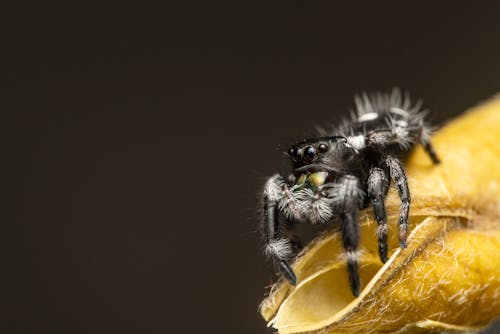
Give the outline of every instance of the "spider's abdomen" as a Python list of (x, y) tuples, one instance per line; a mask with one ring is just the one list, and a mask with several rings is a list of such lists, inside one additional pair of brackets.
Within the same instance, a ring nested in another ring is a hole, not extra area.
[[(353, 122), (349, 125), (353, 134), (365, 134), (369, 132), (383, 130), (388, 130), (390, 127), (391, 118), (389, 113), (377, 113), (373, 112), (373, 113), (364, 114), (359, 117)], [(402, 120), (404, 122), (406, 121)]]
[(396, 88), (389, 94), (382, 94), (378, 93), (370, 95), (364, 94), (355, 97), (355, 105), (356, 107), (351, 124), (354, 132), (381, 130), (388, 129), (396, 125), (402, 127), (414, 128), (422, 126), (425, 113), (421, 111), (421, 103), (412, 104), (407, 94), (402, 96), (400, 90)]
[(365, 94), (356, 98), (356, 109), (350, 123), (346, 124), (340, 130), (347, 138), (349, 143), (355, 148), (360, 150), (370, 146), (376, 149), (384, 148), (388, 153), (406, 151), (416, 142), (427, 140), (428, 132), (425, 127), (423, 120), (425, 113), (420, 110), (421, 105), (418, 103), (413, 106), (406, 95), (404, 99), (396, 88), (391, 94), (385, 95), (373, 95), (369, 97)]

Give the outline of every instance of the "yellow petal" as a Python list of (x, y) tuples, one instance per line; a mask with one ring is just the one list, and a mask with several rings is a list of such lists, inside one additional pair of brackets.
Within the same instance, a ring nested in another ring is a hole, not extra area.
[(431, 139), (443, 163), (435, 167), (420, 147), (415, 150), (406, 165), (412, 198), (410, 217), (411, 232), (407, 249), (399, 250), (395, 225), (401, 203), (392, 189), (386, 201), (389, 225), (389, 245), (392, 255), (384, 266), (378, 258), (375, 226), (370, 209), (360, 216), (361, 237), (360, 274), (365, 287), (358, 298), (353, 297), (349, 288), (340, 238), (337, 231), (330, 232), (314, 240), (293, 264), (298, 278), (298, 286), (292, 287), (281, 279), (260, 306), (261, 315), (281, 333), (318, 332), (325, 333), (392, 332), (405, 333), (438, 331), (463, 332), (474, 330), (486, 325), (493, 319), (500, 316), (500, 144), (500, 99), (496, 99), (474, 109), (447, 125)]

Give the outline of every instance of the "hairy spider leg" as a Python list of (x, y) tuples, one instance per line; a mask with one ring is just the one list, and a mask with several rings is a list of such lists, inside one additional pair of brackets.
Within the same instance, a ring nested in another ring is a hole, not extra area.
[(440, 160), (432, 145), (431, 144), (430, 140), (422, 138), (421, 141), (421, 143), (425, 151), (429, 156), (434, 164), (439, 164), (440, 162)]
[(399, 229), (399, 243), (402, 248), (406, 248), (406, 244), (408, 231), (408, 223), (409, 211), (411, 200), (406, 174), (400, 161), (390, 156), (387, 156), (385, 161), (390, 171), (390, 175), (396, 184), (401, 201), (401, 205), (398, 225)]
[[(296, 276), (289, 264), (289, 262), (295, 250), (300, 248), (300, 241), (294, 235), (290, 241), (289, 235), (292, 225), (291, 221), (287, 219), (283, 210), (285, 205), (289, 209), (296, 204), (296, 199), (281, 175), (277, 174), (268, 179), (265, 186), (263, 194), (263, 203), (264, 235), (266, 246), (265, 253), (274, 260), (273, 261), (290, 283), (295, 285), (297, 280)], [(294, 209), (288, 212), (300, 215)]]
[[(411, 200), (407, 179), (404, 169), (400, 161), (388, 155), (385, 159), (385, 163), (389, 168), (390, 175), (391, 179), (395, 181), (402, 204), (401, 206), (398, 225), (399, 231), (399, 243), (402, 248), (406, 248), (406, 244), (408, 232), (408, 219)], [(393, 128), (389, 130), (379, 130), (370, 132), (366, 136), (366, 141), (369, 145), (382, 146), (392, 143), (397, 142), (403, 146), (410, 145), (411, 141), (405, 129)], [(427, 147), (426, 151), (435, 164), (439, 162), (439, 161), (428, 139), (424, 144), (424, 149)], [(376, 210), (375, 205), (373, 210)]]
[(380, 259), (384, 264), (387, 260), (388, 249), (387, 240), (387, 235), (388, 231), (386, 213), (384, 200), (388, 189), (389, 183), (385, 173), (381, 168), (376, 167), (372, 167), (369, 174), (367, 185), (368, 196), (370, 199), (373, 209), (375, 218), (378, 226), (377, 227), (378, 244), (379, 248), (378, 250)]
[(340, 182), (342, 199), (339, 204), (339, 212), (340, 224), (343, 242), (343, 246), (346, 252), (347, 262), (347, 267), (349, 278), (349, 282), (351, 290), (354, 296), (358, 296), (360, 291), (360, 281), (358, 269), (357, 249), (359, 242), (359, 229), (357, 219), (357, 214), (359, 210), (359, 203), (362, 202), (362, 191), (360, 190), (358, 181), (356, 177), (349, 175), (345, 175)]

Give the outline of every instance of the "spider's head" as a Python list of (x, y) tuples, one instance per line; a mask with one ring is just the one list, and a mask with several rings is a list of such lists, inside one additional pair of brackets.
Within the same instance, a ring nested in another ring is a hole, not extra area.
[(324, 171), (333, 172), (335, 165), (332, 161), (340, 159), (339, 158), (346, 149), (346, 137), (336, 136), (334, 137), (326, 137), (309, 140), (305, 140), (302, 142), (292, 146), (288, 151), (288, 154), (292, 162), (295, 171), (299, 173), (307, 171)]

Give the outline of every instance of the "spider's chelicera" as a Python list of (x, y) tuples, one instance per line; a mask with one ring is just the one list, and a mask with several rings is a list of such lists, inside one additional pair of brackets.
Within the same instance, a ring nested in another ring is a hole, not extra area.
[(430, 143), (430, 132), (424, 121), (425, 112), (420, 109), (421, 104), (412, 105), (407, 94), (403, 98), (397, 88), (389, 94), (362, 95), (355, 98), (356, 110), (351, 121), (346, 123), (330, 135), (303, 141), (291, 147), (288, 152), (292, 165), (291, 172), (285, 176), (277, 174), (269, 178), (265, 184), (262, 196), (262, 232), (265, 244), (265, 251), (281, 272), (294, 286), (297, 282), (296, 276), (289, 263), (301, 247), (298, 239), (293, 232), (293, 226), (298, 223), (308, 222), (314, 224), (323, 224), (338, 218), (346, 256), (350, 287), (356, 297), (360, 291), (360, 281), (358, 272), (357, 251), (359, 239), (359, 230), (357, 220), (358, 211), (372, 205), (375, 218), (377, 223), (378, 251), (381, 261), (386, 262), (388, 254), (387, 237), (387, 225), (384, 201), (391, 181), (395, 183), (402, 203), (398, 223), (400, 246), (405, 249), (408, 232), (408, 217), (410, 205), (410, 193), (404, 169), (401, 163), (396, 157), (401, 153), (408, 150), (417, 142), (422, 144), (433, 163), (438, 164), (439, 160)]

